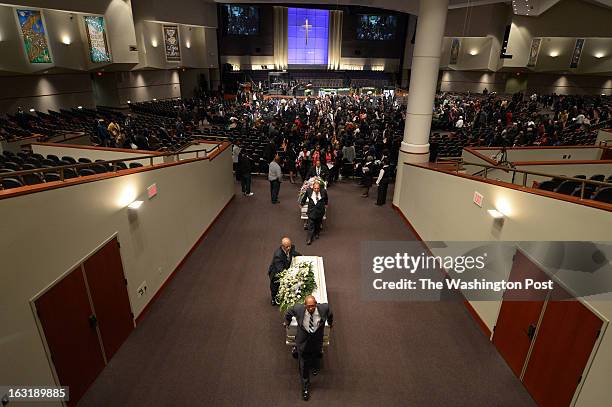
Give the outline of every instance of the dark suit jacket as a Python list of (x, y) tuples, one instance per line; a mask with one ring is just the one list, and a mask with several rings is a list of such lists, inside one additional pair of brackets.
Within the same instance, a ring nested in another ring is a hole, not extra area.
[(282, 247), (277, 248), (274, 253), (272, 261), (269, 267), (268, 274), (270, 278), (272, 278), (290, 266), (294, 256), (301, 256), (300, 252), (297, 252), (293, 244), (289, 252), (289, 256), (286, 255)]
[(331, 326), (333, 323), (333, 314), (328, 304), (324, 303), (317, 304), (317, 308), (320, 317), (319, 324), (313, 334), (308, 333), (303, 327), (303, 321), (306, 310), (304, 304), (295, 304), (292, 308), (288, 309), (285, 315), (285, 321), (288, 326), (291, 322), (293, 316), (297, 321), (298, 327), (295, 341), (298, 352), (320, 353), (323, 344), (324, 328), (326, 322)]
[[(329, 171), (326, 165), (322, 164), (321, 163), (320, 170), (320, 176), (323, 180), (327, 181), (329, 175)], [(313, 165), (310, 169), (307, 175), (307, 178), (311, 178), (317, 176), (316, 171), (316, 166)]]
[(328, 203), (328, 197), (327, 193), (325, 189), (320, 189), (321, 199), (315, 204), (311, 197), (313, 193), (313, 189), (309, 187), (302, 198), (301, 204), (303, 205), (308, 204), (307, 214), (309, 219), (322, 219), (325, 214), (326, 206)]

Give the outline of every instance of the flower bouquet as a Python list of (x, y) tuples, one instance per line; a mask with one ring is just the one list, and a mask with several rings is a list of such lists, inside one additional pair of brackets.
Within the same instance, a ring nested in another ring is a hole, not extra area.
[(278, 293), (275, 300), (279, 304), (281, 312), (285, 312), (290, 308), (296, 304), (303, 302), (306, 296), (311, 295), (316, 288), (312, 262), (299, 262), (284, 270), (278, 274), (277, 278), (280, 284)]
[(305, 181), (302, 186), (299, 192), (298, 197), (298, 204), (301, 204), (303, 198), (305, 194), (308, 189), (313, 187), (314, 184), (318, 182), (323, 190), (324, 189), (326, 188), (326, 183), (321, 177), (315, 176)]

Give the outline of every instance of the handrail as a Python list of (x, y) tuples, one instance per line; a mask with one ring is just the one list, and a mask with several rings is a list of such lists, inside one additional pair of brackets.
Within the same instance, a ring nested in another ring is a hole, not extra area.
[(532, 171), (520, 170), (520, 169), (497, 166), (488, 165), (477, 163), (461, 161), (457, 161), (454, 170), (458, 175), (461, 165), (469, 165), (482, 167), (484, 172), (483, 178), (487, 179), (488, 171), (497, 169), (505, 171), (505, 172), (512, 171), (512, 183), (514, 186), (514, 180), (517, 173), (523, 174), (522, 185), (523, 187), (527, 187), (527, 179), (529, 175), (541, 176), (551, 178), (560, 179), (564, 181), (572, 181), (580, 183), (581, 190), (580, 199), (584, 199), (585, 185), (590, 184), (601, 187), (612, 187), (612, 183), (590, 180), (579, 178), (569, 177), (562, 175), (555, 175)]
[[(24, 175), (35, 174), (43, 174), (48, 172), (59, 173), (60, 177), (60, 181), (65, 181), (64, 175), (64, 171), (68, 169), (72, 169), (76, 170), (91, 167), (95, 165), (112, 166), (112, 170), (109, 172), (116, 172), (122, 169), (117, 166), (117, 163), (134, 161), (149, 160), (149, 165), (153, 166), (153, 159), (157, 159), (161, 157), (166, 157), (175, 156), (178, 162), (180, 159), (180, 154), (191, 154), (195, 153), (196, 158), (206, 158), (211, 153), (220, 148), (222, 144), (218, 144), (209, 150), (204, 149), (166, 153), (157, 155), (149, 155), (120, 159), (101, 161), (97, 161), (89, 163), (80, 163), (54, 167), (44, 168), (39, 168), (28, 170), (24, 170), (5, 173), (0, 173), (0, 180), (7, 178), (18, 178)], [(201, 157), (199, 156), (201, 152), (205, 154)]]

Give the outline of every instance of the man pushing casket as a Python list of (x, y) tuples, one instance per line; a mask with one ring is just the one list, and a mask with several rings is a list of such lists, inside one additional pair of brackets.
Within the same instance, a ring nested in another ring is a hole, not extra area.
[(319, 182), (315, 182), (312, 187), (307, 189), (301, 200), (301, 205), (307, 205), (308, 227), (308, 232), (307, 245), (310, 245), (314, 239), (318, 239), (321, 228), (321, 224), (325, 215), (326, 208), (328, 204), (328, 197), (326, 189), (322, 190)]

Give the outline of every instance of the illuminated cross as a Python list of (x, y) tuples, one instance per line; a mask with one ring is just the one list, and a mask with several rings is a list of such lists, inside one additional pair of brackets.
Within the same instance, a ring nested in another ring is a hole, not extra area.
[(301, 27), (305, 28), (306, 32), (306, 46), (308, 43), (309, 33), (309, 29), (313, 27), (313, 26), (308, 24), (308, 19), (306, 18), (305, 20), (305, 24)]

